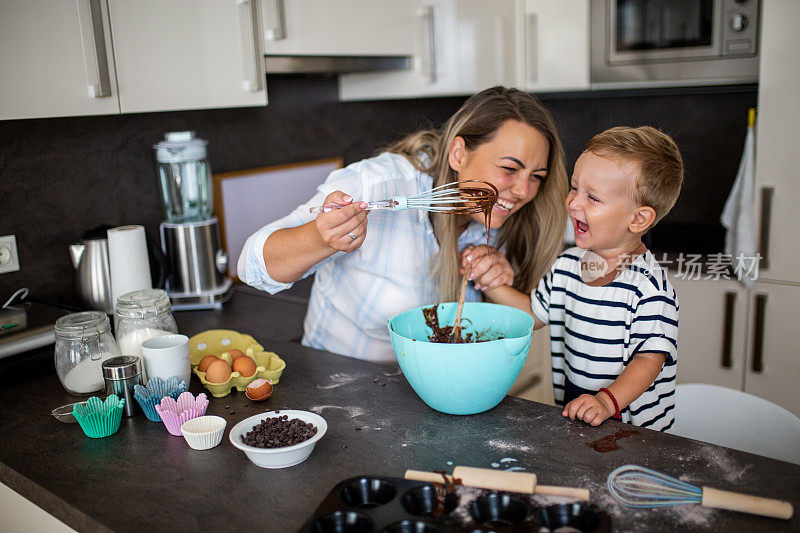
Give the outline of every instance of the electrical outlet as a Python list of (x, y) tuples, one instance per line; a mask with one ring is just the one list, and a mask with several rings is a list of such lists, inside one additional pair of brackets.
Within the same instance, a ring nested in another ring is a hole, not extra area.
[(0, 237), (0, 273), (12, 272), (20, 270), (19, 263), (19, 258), (16, 245), (16, 240), (14, 235)]

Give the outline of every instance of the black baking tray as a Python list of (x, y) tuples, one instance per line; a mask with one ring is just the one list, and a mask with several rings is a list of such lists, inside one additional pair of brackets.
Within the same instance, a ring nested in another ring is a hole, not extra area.
[(565, 527), (581, 532), (604, 533), (611, 531), (611, 518), (592, 503), (579, 502), (545, 505), (536, 503), (536, 499), (523, 494), (485, 490), (461, 486), (447, 487), (443, 485), (413, 481), (393, 477), (362, 475), (341, 481), (330, 491), (299, 531), (306, 533), (407, 533), (494, 532), (498, 533), (545, 532)]

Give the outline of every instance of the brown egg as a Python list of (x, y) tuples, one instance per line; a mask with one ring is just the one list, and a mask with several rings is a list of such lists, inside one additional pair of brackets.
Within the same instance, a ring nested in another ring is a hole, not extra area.
[(227, 381), (231, 374), (231, 366), (224, 360), (219, 359), (214, 361), (208, 366), (205, 377), (206, 381), (213, 383), (223, 383)]
[(214, 355), (207, 355), (201, 359), (198, 366), (198, 370), (202, 372), (206, 372), (210, 364), (218, 359), (218, 357)]
[(259, 378), (254, 380), (246, 387), (245, 394), (250, 400), (257, 401), (265, 400), (271, 396), (273, 390), (272, 385), (268, 380)]
[(236, 349), (233, 349), (228, 352), (232, 362), (234, 361), (238, 358), (246, 355), (245, 353), (240, 350)]
[(243, 356), (235, 359), (232, 364), (232, 370), (238, 372), (244, 377), (249, 377), (254, 375), (257, 367), (255, 361), (251, 358), (247, 356)]

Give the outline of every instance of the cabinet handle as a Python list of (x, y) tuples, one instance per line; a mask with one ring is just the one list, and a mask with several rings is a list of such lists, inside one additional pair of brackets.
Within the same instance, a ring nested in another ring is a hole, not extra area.
[(436, 38), (435, 15), (434, 7), (430, 5), (421, 7), (419, 12), (421, 33), (420, 37), (421, 43), (421, 49), (422, 71), (423, 78), (427, 83), (432, 84), (437, 81), (437, 55)]
[(762, 187), (761, 192), (761, 198), (762, 202), (761, 209), (761, 222), (760, 227), (759, 250), (760, 258), (759, 269), (769, 269), (769, 246), (770, 226), (772, 206), (772, 202), (775, 192), (773, 187)]
[(764, 326), (767, 298), (767, 294), (758, 294), (755, 298), (754, 336), (753, 347), (753, 356), (751, 364), (751, 371), (759, 373), (763, 371), (763, 356)]
[(721, 366), (725, 368), (730, 368), (733, 366), (732, 361), (732, 347), (733, 325), (737, 293), (731, 291), (725, 293), (725, 303), (724, 326), (723, 344)]
[(528, 84), (536, 84), (538, 81), (538, 18), (536, 14), (531, 13), (526, 16), (526, 76)]
[(96, 98), (111, 96), (111, 87), (103, 22), (101, 0), (76, 0), (80, 27), (85, 71), (89, 97)]
[(261, 56), (261, 51), (258, 26), (258, 0), (237, 0), (237, 15), (239, 26), (239, 36), (243, 62), (243, 78), (242, 87), (245, 92), (256, 92), (262, 89)]
[(283, 0), (264, 0), (264, 13), (265, 39), (268, 41), (273, 41), (286, 39), (286, 28), (284, 2)]
[(502, 18), (498, 17), (493, 20), (494, 40), (494, 45), (495, 83), (506, 85), (506, 54), (505, 38), (508, 32), (505, 30), (506, 26), (506, 21)]

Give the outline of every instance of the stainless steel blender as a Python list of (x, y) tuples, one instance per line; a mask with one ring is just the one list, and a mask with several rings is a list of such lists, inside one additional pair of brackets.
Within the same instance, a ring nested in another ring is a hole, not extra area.
[(213, 198), (210, 167), (207, 155), (207, 141), (195, 137), (194, 131), (166, 132), (165, 139), (155, 145), (160, 195), (163, 209), (167, 219), (160, 224), (161, 244), (169, 267), (166, 288), (174, 310), (220, 308), (230, 295), (232, 285), (231, 280), (225, 277), (228, 266), (228, 257), (222, 248), (218, 220), (213, 214)]

